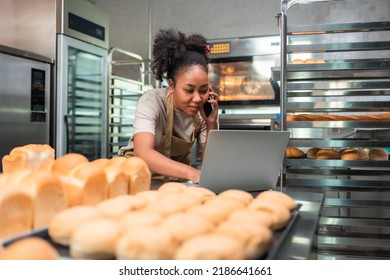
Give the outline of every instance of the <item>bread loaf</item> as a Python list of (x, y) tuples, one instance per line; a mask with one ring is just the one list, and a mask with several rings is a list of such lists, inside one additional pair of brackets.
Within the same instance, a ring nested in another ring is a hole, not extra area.
[(313, 147), (309, 149), (308, 149), (306, 153), (306, 157), (310, 159), (316, 159), (318, 151), (319, 151), (322, 149), (318, 147)]
[(76, 168), (89, 162), (87, 158), (84, 156), (80, 154), (76, 153), (68, 153), (57, 159), (53, 164), (51, 169), (52, 171), (64, 176), (68, 176), (68, 175), (72, 174), (73, 170)]
[(129, 177), (129, 184), (130, 190), (129, 194), (135, 194), (139, 192), (144, 191), (150, 190), (151, 184), (151, 173), (146, 162), (142, 159), (138, 157), (129, 157), (131, 158), (126, 158), (120, 166), (120, 167)]
[(301, 150), (297, 148), (293, 147), (289, 147), (287, 148), (286, 149), (286, 158), (303, 158), (305, 157), (305, 153)]
[(316, 157), (317, 160), (340, 159), (340, 153), (338, 151), (331, 149), (321, 149), (317, 152)]
[(42, 165), (47, 164), (54, 161), (55, 153), (54, 149), (50, 145), (44, 144), (29, 144), (27, 145), (13, 148), (10, 152), (9, 155), (5, 155), (2, 159), (2, 165), (4, 173), (8, 173), (25, 169), (34, 169), (38, 168)]
[(369, 159), (372, 160), (388, 160), (389, 158), (388, 152), (385, 150), (381, 148), (374, 148), (369, 151)]
[(19, 188), (23, 190), (30, 195), (33, 200), (33, 228), (35, 229), (47, 226), (54, 215), (67, 208), (67, 198), (66, 193), (59, 176), (54, 173), (47, 171), (35, 171), (23, 178), (19, 184)]
[(363, 150), (363, 149), (349, 148), (341, 151), (341, 160), (369, 160), (368, 153)]
[(33, 200), (31, 196), (27, 193), (11, 185), (9, 185), (0, 187), (0, 239), (31, 231), (33, 222)]
[(42, 238), (36, 237), (27, 237), (16, 241), (10, 244), (2, 253), (0, 251), (0, 260), (57, 260), (59, 257), (57, 250), (47, 241)]

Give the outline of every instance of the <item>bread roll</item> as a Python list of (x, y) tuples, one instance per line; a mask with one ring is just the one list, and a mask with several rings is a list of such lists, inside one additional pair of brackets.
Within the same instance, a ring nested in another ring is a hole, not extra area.
[(346, 149), (342, 151), (341, 158), (341, 160), (367, 160), (369, 159), (368, 155), (369, 154), (362, 149), (349, 148), (351, 149)]
[(197, 235), (209, 233), (214, 230), (215, 226), (212, 222), (204, 217), (198, 215), (187, 213), (179, 213), (171, 215), (162, 221), (161, 226), (166, 228), (171, 231), (175, 239), (180, 243), (181, 243), (190, 238)]
[(103, 201), (96, 205), (96, 207), (104, 217), (115, 219), (119, 218), (128, 212), (133, 210), (137, 210), (141, 209), (147, 205), (147, 200), (139, 196), (129, 195), (123, 195)]
[(271, 228), (273, 224), (273, 220), (271, 216), (266, 212), (262, 211), (258, 211), (254, 209), (244, 208), (246, 209), (241, 209), (233, 211), (228, 217), (227, 220), (235, 222), (246, 221), (257, 224), (261, 224), (269, 228)]
[(139, 192), (144, 191), (150, 190), (151, 184), (151, 173), (148, 166), (144, 160), (138, 157), (132, 157), (130, 158), (125, 158), (125, 161), (121, 164), (120, 168), (128, 174), (130, 182), (129, 181), (130, 190), (129, 194), (135, 194)]
[(0, 187), (0, 239), (31, 231), (33, 222), (33, 213), (34, 209), (33, 198), (27, 193), (11, 185), (10, 185)]
[(321, 149), (317, 152), (316, 159), (319, 160), (336, 159), (340, 159), (340, 153), (338, 151), (331, 149)]
[(313, 147), (309, 149), (308, 149), (306, 153), (306, 157), (310, 159), (316, 159), (316, 157), (319, 150), (320, 152), (321, 148), (317, 147)]
[(0, 251), (0, 260), (56, 260), (60, 257), (57, 251), (48, 241), (38, 237), (27, 237), (16, 241), (10, 244), (2, 253)]
[(315, 60), (311, 58), (309, 58), (305, 60), (304, 63), (307, 64), (311, 64), (315, 63)]
[(47, 226), (54, 215), (67, 208), (67, 198), (65, 190), (58, 175), (48, 171), (34, 171), (20, 181), (20, 188), (22, 189), (32, 197), (33, 201), (33, 228), (35, 229)]
[(55, 153), (54, 149), (50, 145), (44, 144), (29, 144), (27, 145), (13, 148), (10, 153), (2, 158), (2, 165), (4, 173), (8, 173), (25, 169), (36, 169), (42, 165), (54, 161)]
[(198, 205), (188, 208), (186, 212), (189, 213), (199, 215), (205, 218), (206, 218), (215, 224), (217, 224), (225, 220), (229, 215), (232, 211), (232, 207), (231, 207), (227, 204), (218, 204), (220, 205), (213, 203), (215, 204), (204, 204)]
[(293, 211), (297, 206), (294, 200), (288, 195), (282, 192), (273, 190), (268, 190), (266, 191), (260, 192), (256, 197), (255, 199), (263, 199), (275, 201), (275, 203), (279, 203), (283, 205), (289, 209), (291, 211)]
[(374, 148), (369, 151), (369, 159), (372, 160), (388, 160), (389, 158), (388, 152), (385, 150), (381, 148)]
[(289, 209), (285, 206), (272, 200), (261, 198), (263, 199), (257, 198), (251, 202), (248, 206), (249, 209), (254, 209), (258, 211), (264, 211), (270, 214), (273, 220), (273, 223), (271, 227), (274, 230), (278, 230), (283, 228), (288, 222), (291, 216)]
[(66, 246), (68, 246), (70, 238), (73, 233), (78, 226), (94, 219), (101, 218), (102, 216), (99, 211), (95, 207), (91, 206), (74, 206), (76, 207), (66, 209), (60, 212), (53, 217), (49, 224), (48, 229), (48, 233), (51, 239), (56, 243)]
[(228, 220), (218, 225), (215, 231), (215, 233), (226, 235), (230, 236), (242, 242), (244, 246), (245, 259), (258, 259), (267, 251), (272, 240), (273, 234), (269, 227), (264, 225), (242, 220), (236, 221)]
[(305, 157), (305, 153), (301, 150), (297, 148), (293, 147), (289, 147), (287, 148), (286, 149), (286, 158), (303, 158)]
[(245, 257), (244, 249), (244, 245), (239, 241), (232, 237), (225, 235), (213, 233), (209, 234), (199, 235), (187, 240), (177, 249), (175, 254), (174, 259), (181, 260), (243, 260)]
[(188, 186), (184, 191), (184, 192), (196, 197), (200, 198), (200, 199), (202, 203), (206, 201), (215, 197), (216, 197), (216, 193), (206, 188), (197, 186)]
[(139, 196), (147, 200), (147, 204), (152, 204), (165, 193), (161, 192), (160, 192), (156, 190), (148, 190), (150, 191), (145, 191), (139, 192), (134, 196)]
[(172, 259), (178, 245), (178, 243), (171, 232), (167, 229), (162, 227), (158, 227), (146, 226), (147, 227), (134, 228), (124, 232), (116, 245), (116, 258), (122, 260), (167, 260)]
[(115, 252), (116, 244), (123, 230), (123, 227), (120, 222), (110, 219), (100, 218), (102, 219), (95, 219), (82, 224), (76, 228), (70, 239), (70, 257), (77, 259), (93, 259), (100, 260), (115, 259)]
[(183, 212), (187, 209), (195, 205), (201, 204), (201, 200), (199, 197), (193, 196), (187, 193), (181, 192), (169, 192), (165, 193), (160, 197), (153, 203), (146, 206), (144, 210), (150, 211), (154, 211), (159, 213), (164, 216), (167, 216), (179, 212)]
[(176, 182), (165, 182), (167, 183), (163, 183), (159, 188), (158, 191), (171, 192), (183, 191), (184, 190), (188, 187), (182, 183)]
[(301, 59), (294, 59), (293, 61), (292, 59), (292, 64), (304, 64), (305, 62)]
[(237, 200), (241, 202), (246, 206), (247, 205), (253, 200), (253, 196), (249, 193), (245, 191), (236, 189), (228, 189), (230, 190), (226, 190), (218, 194), (219, 197), (223, 197), (232, 198)]
[(156, 226), (160, 225), (163, 219), (162, 215), (156, 212), (154, 212), (141, 210), (139, 211), (131, 211), (127, 213), (120, 217), (120, 221), (125, 228), (127, 231), (127, 229), (131, 229), (148, 226)]
[(242, 209), (246, 207), (246, 204), (240, 200), (231, 197), (217, 196), (216, 197), (206, 201), (203, 205), (207, 205), (219, 207), (224, 207), (230, 209), (230, 211), (233, 211), (238, 209)]

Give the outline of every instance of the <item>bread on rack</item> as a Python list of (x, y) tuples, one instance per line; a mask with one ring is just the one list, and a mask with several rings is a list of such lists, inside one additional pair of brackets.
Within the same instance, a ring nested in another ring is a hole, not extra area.
[(379, 121), (390, 120), (390, 113), (379, 113), (375, 114), (371, 114), (351, 115), (342, 115), (320, 114), (302, 114), (288, 115), (286, 118), (287, 121)]
[(316, 157), (317, 160), (327, 160), (336, 159), (340, 159), (340, 155), (339, 151), (328, 148), (323, 148), (325, 149), (321, 149), (317, 152)]
[(303, 151), (297, 148), (293, 147), (287, 147), (285, 152), (286, 158), (305, 158), (306, 155), (305, 154)]
[(340, 152), (341, 156), (341, 160), (369, 160), (368, 153), (362, 149), (356, 148), (345, 148), (347, 149), (342, 149)]
[(43, 165), (53, 162), (55, 157), (55, 151), (50, 145), (46, 144), (28, 144), (28, 145), (16, 147), (11, 150), (9, 154), (4, 156), (2, 160), (3, 173), (8, 173), (24, 169), (36, 169)]
[(387, 160), (389, 159), (389, 155), (387, 151), (382, 148), (374, 148), (369, 151), (369, 160)]
[(317, 153), (322, 149), (318, 147), (311, 147), (313, 148), (309, 148), (306, 152), (306, 157), (310, 159), (316, 159), (317, 155)]

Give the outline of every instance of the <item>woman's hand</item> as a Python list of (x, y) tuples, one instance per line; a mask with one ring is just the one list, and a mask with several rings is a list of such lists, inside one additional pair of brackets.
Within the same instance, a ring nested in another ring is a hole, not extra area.
[(211, 113), (207, 116), (206, 115), (203, 106), (200, 111), (202, 117), (206, 122), (208, 130), (215, 129), (219, 128), (218, 127), (218, 107), (219, 109), (218, 100), (218, 94), (213, 91), (211, 87), (209, 87), (209, 97), (207, 102), (208, 102), (212, 105), (213, 109)]

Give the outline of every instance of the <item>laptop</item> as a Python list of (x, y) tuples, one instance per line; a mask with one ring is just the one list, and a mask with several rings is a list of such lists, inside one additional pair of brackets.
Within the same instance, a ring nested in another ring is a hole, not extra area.
[(280, 173), (289, 139), (290, 133), (286, 131), (269, 131), (247, 130), (213, 130), (209, 133), (201, 170), (202, 170), (200, 180), (198, 185), (209, 189), (217, 193), (221, 192), (228, 189), (240, 189), (246, 191), (257, 191), (275, 188)]

